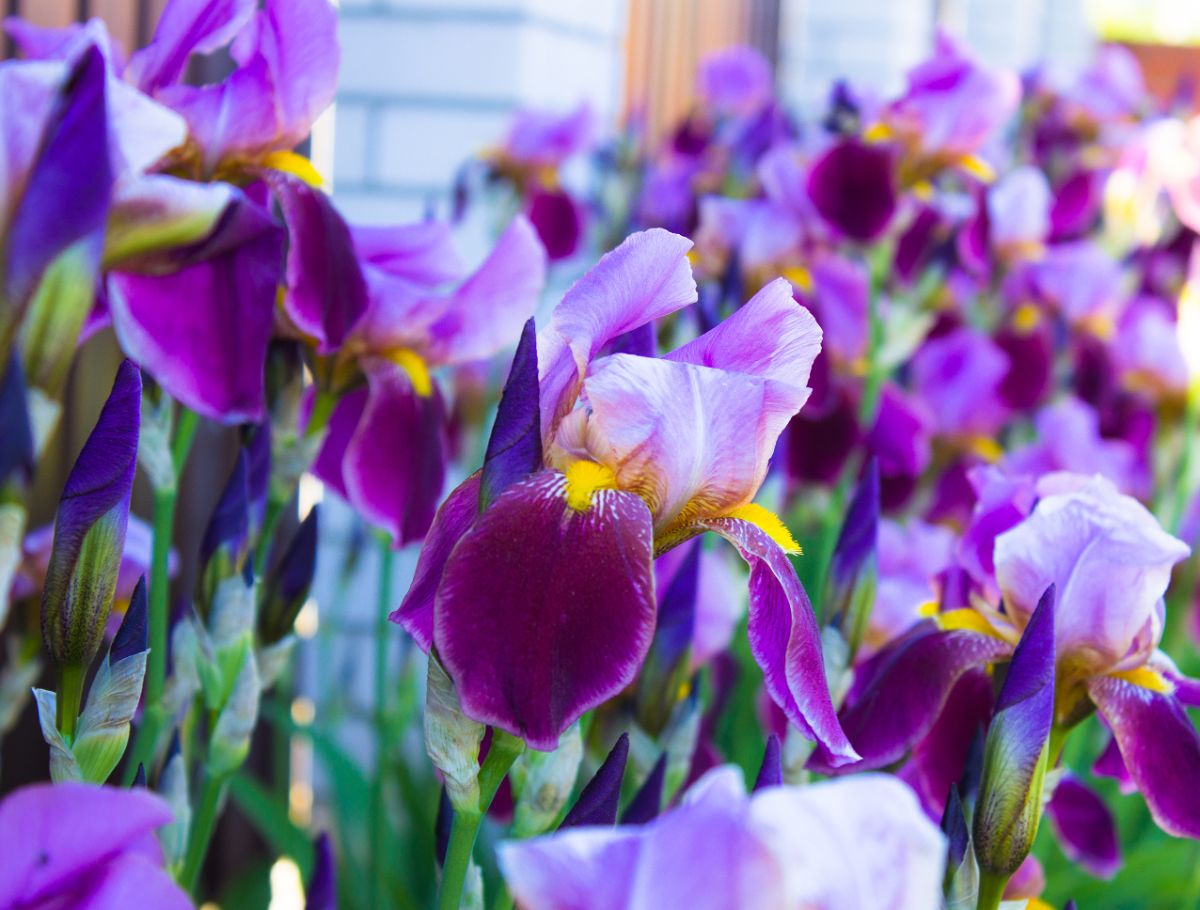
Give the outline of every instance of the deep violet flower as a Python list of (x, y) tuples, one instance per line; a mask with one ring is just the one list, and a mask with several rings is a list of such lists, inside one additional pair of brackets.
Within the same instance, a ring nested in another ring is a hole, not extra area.
[(731, 540), (751, 565), (749, 639), (772, 698), (804, 733), (828, 744), (837, 764), (855, 758), (838, 729), (822, 664), (819, 636), (811, 606), (785, 555), (797, 547), (778, 518), (753, 503), (778, 435), (808, 397), (807, 379), (820, 344), (820, 328), (795, 301), (787, 281), (774, 281), (718, 327), (662, 358), (603, 353), (611, 340), (694, 301), (697, 296), (686, 257), (691, 242), (661, 229), (632, 235), (570, 289), (537, 339), (537, 359), (530, 364), (528, 336), (517, 353), (526, 370), (510, 381), (492, 442), (522, 427), (519, 466), (503, 488), (488, 483), (494, 460), (485, 461), (482, 502), (480, 474), (463, 483), (444, 503), (423, 548), (413, 586), (394, 616), (426, 650), (435, 646), (468, 715), (521, 736), (534, 748), (553, 749), (560, 733), (582, 714), (616, 694), (632, 680), (650, 645), (655, 619), (652, 557), (709, 529)]
[(352, 229), (355, 254), (365, 280), (367, 307), (333, 357), (333, 380), (344, 387), (329, 416), (328, 432), (313, 467), (314, 473), (356, 507), (369, 521), (387, 531), (398, 546), (421, 538), (430, 525), (442, 490), (445, 469), (443, 401), (433, 371), (485, 359), (513, 341), (536, 306), (545, 277), (546, 256), (527, 220), (519, 217), (503, 232), (485, 261), (472, 273), (460, 262), (447, 225), (436, 223)]
[(519, 905), (530, 910), (603, 910), (690, 907), (699, 910), (809, 908), (816, 910), (925, 910), (940, 904), (946, 839), (923, 814), (909, 788), (891, 776), (866, 775), (804, 787), (768, 786), (748, 795), (739, 769), (728, 766), (711, 770), (688, 790), (680, 805), (643, 825), (578, 828), (526, 841), (503, 843), (499, 855), (501, 870)]
[(5, 858), (0, 867), (0, 906), (14, 910), (50, 910), (63, 907), (86, 907), (90, 910), (118, 910), (134, 905), (173, 910), (185, 910), (193, 905), (163, 867), (163, 856), (154, 832), (173, 820), (168, 805), (143, 788), (124, 790), (81, 783), (29, 785), (10, 794), (0, 804), (0, 850)]

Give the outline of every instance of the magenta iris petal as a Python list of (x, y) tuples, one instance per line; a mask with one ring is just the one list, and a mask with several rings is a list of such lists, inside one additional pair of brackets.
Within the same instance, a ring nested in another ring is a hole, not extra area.
[(445, 566), (454, 547), (471, 527), (479, 513), (480, 474), (475, 473), (449, 494), (438, 510), (420, 552), (412, 584), (400, 605), (389, 617), (391, 621), (400, 624), (427, 653), (433, 645), (435, 599)]
[(318, 354), (327, 354), (339, 349), (367, 307), (367, 288), (348, 227), (326, 194), (293, 177), (280, 174), (269, 181), (288, 228), (289, 241), (286, 268), (287, 290), (284, 299), (284, 310), (301, 332), (315, 340)]
[[(52, 117), (41, 139), (40, 152), (26, 180), (6, 234), (5, 291), (8, 301), (21, 306), (32, 293), (46, 268), (72, 245), (87, 240), (87, 266), (94, 269), (98, 263), (113, 181), (113, 169), (107, 150), (106, 66), (101, 52), (93, 47), (85, 51), (68, 73)], [(90, 284), (95, 278), (89, 273), (80, 279)]]
[(34, 785), (17, 790), (0, 803), (0, 853), (6, 858), (0, 865), (0, 907), (84, 906), (98, 910), (112, 910), (138, 902), (129, 902), (131, 886), (137, 885), (138, 899), (153, 900), (153, 906), (171, 910), (192, 906), (161, 868), (161, 854), (152, 832), (172, 819), (167, 805), (144, 790), (120, 790), (77, 783), (63, 783), (55, 785)]
[[(109, 302), (117, 334), (124, 350), (154, 376), (173, 397), (205, 416), (229, 424), (262, 419), (265, 406), (264, 372), (267, 350), (274, 326), (276, 292), (283, 259), (283, 236), (266, 212), (243, 200), (224, 218), (210, 255), (167, 275), (114, 273)], [(228, 234), (228, 245), (219, 238)]]
[(698, 526), (714, 531), (732, 542), (750, 566), (748, 634), (752, 653), (763, 672), (767, 691), (773, 700), (805, 735), (816, 741), (832, 767), (838, 767), (855, 761), (859, 756), (844, 732), (832, 703), (824, 670), (820, 634), (810, 601), (783, 550), (757, 526), (737, 519), (722, 518), (697, 522)]
[(558, 419), (571, 407), (589, 363), (612, 339), (696, 301), (696, 287), (686, 255), (692, 241), (659, 228), (631, 235), (572, 286), (556, 308), (548, 326), (539, 335), (539, 355), (542, 407), (542, 434), (552, 434)]
[(427, 221), (397, 226), (350, 226), (355, 246), (374, 289), (377, 282), (396, 281), (415, 288), (430, 289), (460, 279), (467, 271), (455, 246), (451, 227), (445, 222)]
[(1110, 735), (1105, 747), (1094, 763), (1091, 770), (1093, 775), (1111, 779), (1117, 782), (1121, 793), (1127, 795), (1137, 792), (1137, 787), (1123, 759), (1117, 739)]
[(1103, 878), (1111, 878), (1121, 866), (1121, 853), (1115, 821), (1109, 808), (1097, 794), (1074, 776), (1067, 774), (1058, 782), (1045, 810), (1066, 855), (1093, 875)]
[(963, 327), (926, 342), (914, 357), (911, 365), (914, 389), (929, 407), (939, 431), (947, 435), (970, 434), (990, 435), (998, 429), (1008, 415), (1008, 409), (1000, 395), (1000, 386), (1009, 371), (1008, 357), (992, 340), (977, 330)]
[(532, 193), (527, 206), (527, 216), (536, 230), (550, 260), (555, 261), (567, 258), (574, 254), (578, 248), (583, 235), (585, 219), (585, 212), (569, 193), (560, 189), (548, 190), (537, 188)]
[[(929, 733), (958, 682), (968, 671), (1011, 655), (1011, 645), (992, 636), (963, 630), (941, 631), (929, 628), (916, 631), (877, 656), (878, 669), (862, 691), (841, 713), (841, 724), (854, 748), (862, 757), (861, 769), (881, 768), (900, 760)], [(808, 766), (821, 773), (830, 773), (841, 763), (819, 746)]]
[(361, 361), (369, 386), (364, 410), (344, 453), (342, 472), (348, 498), (368, 520), (387, 531), (398, 546), (420, 539), (430, 527), (442, 490), (445, 469), (443, 449), (444, 405), (435, 386), (426, 396), (416, 393), (406, 371), (387, 359), (371, 357)]
[(655, 613), (650, 512), (635, 494), (609, 490), (597, 491), (585, 512), (567, 506), (565, 478), (557, 473), (543, 472), (508, 488), (460, 539), (447, 560), (435, 604), (434, 643), (458, 691), (465, 714), (522, 737), (533, 749), (555, 749), (560, 734), (582, 714), (616, 694), (632, 680), (651, 643)]
[(894, 152), (887, 146), (871, 145), (855, 140), (847, 140), (834, 146), (814, 163), (809, 177), (808, 192), (817, 210), (828, 223), (851, 240), (867, 243), (879, 237), (888, 227), (896, 211), (897, 197), (894, 170)]
[(1158, 825), (1171, 835), (1200, 838), (1200, 791), (1193, 784), (1200, 774), (1200, 736), (1180, 703), (1172, 696), (1152, 691), (1110, 676), (1097, 676), (1088, 681), (1088, 692), (1100, 713), (1112, 730), (1125, 764)]

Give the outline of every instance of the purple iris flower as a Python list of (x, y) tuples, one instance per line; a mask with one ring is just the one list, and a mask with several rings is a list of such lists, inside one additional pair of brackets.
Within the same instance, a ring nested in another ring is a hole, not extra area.
[(892, 776), (866, 775), (804, 787), (769, 786), (748, 795), (739, 768), (724, 766), (710, 771), (688, 789), (679, 806), (644, 825), (576, 828), (522, 842), (503, 843), (498, 854), (501, 869), (518, 905), (533, 910), (568, 907), (577, 910), (649, 910), (662, 907), (707, 909), (800, 907), (824, 910), (920, 910), (940, 905), (946, 839), (923, 814), (910, 788)]
[(177, 910), (193, 907), (191, 902), (163, 867), (163, 856), (154, 832), (174, 819), (167, 805), (144, 789), (123, 790), (80, 783), (30, 785), (12, 793), (0, 802), (0, 850), (6, 859), (0, 865), (0, 906), (14, 910), (49, 910), (66, 907), (86, 907), (90, 910), (116, 910), (134, 905)]
[(878, 576), (875, 601), (860, 656), (865, 658), (900, 636), (937, 607), (937, 578), (954, 563), (955, 536), (950, 529), (913, 519), (903, 524), (885, 518), (880, 522), (878, 534)]
[(448, 226), (438, 223), (352, 229), (354, 248), (365, 285), (367, 307), (339, 348), (335, 373), (347, 372), (354, 378), (333, 409), (326, 438), (313, 467), (314, 473), (355, 506), (369, 521), (388, 531), (398, 546), (421, 538), (429, 526), (442, 490), (446, 457), (444, 453), (445, 408), (432, 370), (483, 360), (511, 342), (536, 306), (545, 278), (545, 255), (528, 221), (517, 217), (502, 235), (484, 263), (470, 273), (458, 257)]
[(961, 327), (926, 342), (912, 359), (911, 367), (914, 392), (927, 406), (941, 435), (958, 438), (969, 444), (987, 443), (1011, 413), (999, 391), (1009, 369), (1008, 357), (989, 337), (973, 328)]
[(505, 487), (483, 484), (477, 474), (451, 493), (440, 510), (420, 557), (413, 587), (394, 616), (424, 648), (434, 647), (456, 686), (466, 714), (519, 735), (536, 749), (554, 749), (560, 733), (586, 711), (615, 695), (633, 679), (651, 643), (656, 614), (652, 557), (709, 529), (731, 540), (751, 566), (749, 640), (772, 698), (804, 733), (828, 745), (838, 764), (855, 759), (837, 725), (822, 664), (819, 635), (809, 602), (785, 554), (796, 546), (780, 521), (754, 502), (780, 431), (809, 397), (808, 378), (822, 335), (813, 317), (794, 302), (788, 282), (774, 281), (719, 326), (662, 358), (623, 354), (600, 356), (614, 339), (696, 301), (696, 290), (686, 255), (691, 242), (660, 229), (632, 235), (570, 289), (537, 339), (537, 383), (521, 383), (523, 442), (521, 468)]
[(589, 151), (595, 143), (597, 120), (589, 105), (584, 103), (565, 114), (540, 110), (522, 109), (516, 113), (498, 150), (503, 167), (513, 167), (521, 169), (559, 168), (570, 158)]
[(773, 77), (770, 64), (760, 51), (748, 46), (735, 46), (710, 54), (702, 60), (697, 71), (696, 93), (702, 103), (721, 115), (749, 115), (755, 113), (770, 101), (773, 95)]
[(1070, 325), (1090, 328), (1101, 337), (1110, 337), (1122, 304), (1122, 274), (1118, 263), (1106, 252), (1089, 239), (1050, 246), (1043, 259), (1029, 266), (1029, 276), (1034, 290), (1044, 302), (1056, 309)]
[(946, 33), (939, 31), (932, 56), (908, 72), (905, 93), (886, 108), (881, 116), (885, 134), (895, 137), (906, 150), (905, 170), (914, 178), (920, 179), (947, 166), (966, 165), (973, 170), (972, 159), (1003, 126), (1016, 111), (1021, 91), (1018, 76), (1011, 71), (990, 69), (982, 65)]

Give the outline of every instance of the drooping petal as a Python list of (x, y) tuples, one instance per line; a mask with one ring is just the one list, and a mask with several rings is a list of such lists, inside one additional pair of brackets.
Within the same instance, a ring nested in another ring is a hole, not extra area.
[(289, 237), (286, 272), (287, 288), (283, 301), (284, 311), (300, 331), (315, 340), (318, 354), (330, 354), (341, 346), (367, 308), (367, 286), (357, 258), (349, 228), (326, 194), (289, 175), (278, 174), (269, 181), (283, 214)]
[(472, 525), (479, 513), (480, 473), (475, 473), (453, 490), (438, 509), (421, 549), (411, 587), (398, 608), (389, 616), (390, 620), (402, 626), (427, 653), (432, 646), (434, 631), (434, 604), (445, 566), (454, 547)]
[(267, 350), (274, 324), (276, 292), (283, 264), (283, 235), (268, 214), (244, 199), (225, 214), (213, 238), (204, 245), (203, 257), (170, 274), (113, 273), (109, 301), (117, 336), (124, 350), (153, 375), (174, 398), (205, 416), (230, 424), (261, 420), (265, 406), (264, 374)]
[(1067, 856), (1096, 877), (1111, 878), (1121, 866), (1121, 851), (1114, 818), (1108, 807), (1096, 793), (1074, 776), (1067, 774), (1058, 782), (1046, 807), (1048, 817)]
[(866, 144), (854, 138), (835, 145), (814, 163), (809, 176), (808, 191), (817, 210), (828, 223), (851, 240), (866, 244), (877, 238), (889, 225), (895, 212), (897, 200), (894, 151), (888, 146)]
[(407, 371), (385, 358), (370, 357), (360, 361), (368, 381), (368, 393), (362, 415), (346, 447), (341, 469), (348, 498), (368, 520), (387, 531), (398, 546), (421, 538), (432, 521), (444, 481), (444, 407), (436, 387), (421, 391), (415, 389)]
[(595, 363), (584, 387), (591, 413), (588, 419), (588, 447), (592, 457), (614, 470), (620, 488), (637, 490), (652, 507), (657, 532), (698, 517), (716, 517), (752, 500), (762, 483), (779, 434), (807, 396), (807, 390), (768, 379), (685, 363), (627, 355), (613, 355)]
[(1152, 815), (1162, 829), (1175, 836), (1200, 837), (1200, 791), (1192, 783), (1200, 772), (1200, 736), (1180, 703), (1171, 695), (1150, 690), (1111, 676), (1098, 676), (1088, 681), (1088, 693), (1112, 731), (1127, 769), (1146, 801)]
[(811, 604), (783, 549), (760, 528), (740, 519), (720, 518), (695, 522), (697, 526), (719, 533), (733, 544), (750, 565), (748, 634), (752, 653), (762, 669), (767, 692), (788, 717), (808, 738), (815, 740), (833, 768), (855, 761), (860, 756), (847, 738), (833, 706), (824, 667), (820, 635)]
[(534, 227), (550, 261), (565, 259), (576, 253), (584, 233), (585, 212), (570, 194), (561, 189), (547, 190), (538, 188), (533, 192), (526, 209), (527, 218)]
[(659, 228), (631, 235), (620, 246), (610, 252), (570, 288), (553, 313), (550, 323), (539, 335), (539, 358), (542, 404), (542, 432), (547, 439), (552, 435), (559, 419), (573, 404), (590, 361), (614, 338), (696, 301), (696, 287), (686, 255), (692, 241)]
[[(861, 769), (882, 768), (903, 758), (913, 746), (929, 733), (955, 686), (966, 672), (1011, 655), (1011, 645), (991, 635), (961, 629), (945, 631), (927, 628), (918, 630), (880, 654), (878, 669), (862, 691), (841, 714), (841, 724), (854, 748), (862, 757)], [(821, 773), (829, 773), (838, 766), (824, 749), (818, 748), (808, 766)]]
[(612, 697), (631, 681), (651, 642), (655, 610), (652, 567), (652, 531), (649, 511), (635, 494), (599, 489), (583, 512), (568, 505), (565, 477), (544, 471), (507, 488), (459, 541), (447, 560), (435, 601), (434, 644), (456, 686), (466, 714), (522, 737), (533, 749), (555, 749), (559, 735), (585, 711)]
[(237, 192), (231, 185), (223, 183), (202, 184), (162, 174), (152, 174), (118, 184), (106, 228), (103, 261), (106, 268), (136, 270), (140, 267), (152, 269), (158, 257), (183, 247), (195, 244), (211, 234), (229, 207), (237, 203)]

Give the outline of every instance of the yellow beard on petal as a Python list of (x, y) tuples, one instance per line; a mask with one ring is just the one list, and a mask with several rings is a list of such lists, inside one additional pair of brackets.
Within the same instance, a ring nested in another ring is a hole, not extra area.
[(609, 467), (591, 461), (580, 460), (570, 463), (564, 470), (566, 481), (566, 497), (568, 506), (577, 512), (583, 512), (590, 508), (594, 493), (598, 490), (616, 488), (616, 476)]
[(324, 187), (324, 180), (313, 164), (309, 159), (289, 150), (290, 151), (276, 151), (269, 154), (263, 159), (263, 164), (268, 168), (295, 176), (309, 185), (318, 189)]
[(788, 554), (802, 554), (802, 549), (781, 519), (774, 513), (759, 504), (751, 502), (738, 507), (721, 517), (742, 520), (754, 525), (764, 532)]
[(1007, 640), (982, 614), (971, 608), (961, 608), (937, 614), (934, 618), (940, 628), (947, 631), (958, 630), (965, 630), (988, 635), (1003, 640)]
[(424, 359), (413, 350), (406, 348), (397, 348), (387, 353), (387, 357), (403, 369), (409, 378), (415, 393), (422, 398), (430, 396), (432, 392), (432, 379), (428, 365)]
[(1130, 670), (1114, 672), (1111, 676), (1148, 690), (1164, 694), (1172, 694), (1175, 690), (1175, 686), (1158, 672), (1147, 666), (1143, 666)]

